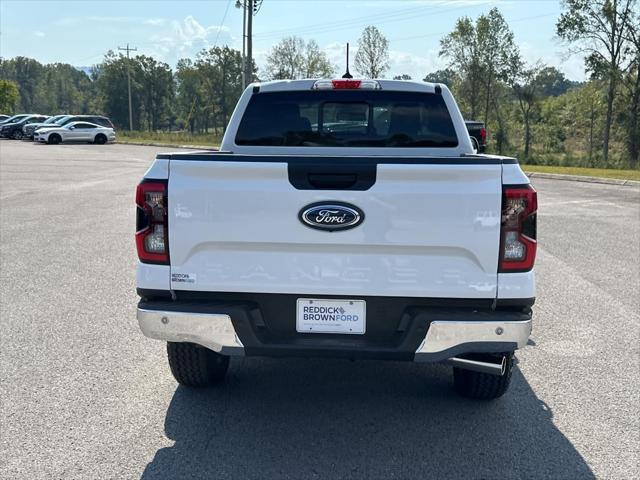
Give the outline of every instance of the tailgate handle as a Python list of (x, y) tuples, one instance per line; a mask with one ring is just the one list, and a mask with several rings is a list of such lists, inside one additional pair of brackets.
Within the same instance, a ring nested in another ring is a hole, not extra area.
[(320, 158), (308, 157), (296, 157), (289, 160), (287, 166), (289, 183), (298, 190), (322, 190), (363, 191), (368, 190), (376, 181), (377, 163), (372, 159), (360, 158), (353, 160), (348, 157), (324, 157)]
[(356, 174), (309, 174), (308, 176), (309, 184), (318, 189), (348, 189), (356, 184), (358, 178)]

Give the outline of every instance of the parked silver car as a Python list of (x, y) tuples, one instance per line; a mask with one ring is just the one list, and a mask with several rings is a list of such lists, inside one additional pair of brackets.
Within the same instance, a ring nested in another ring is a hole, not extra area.
[(51, 144), (57, 144), (65, 142), (86, 142), (98, 144), (103, 144), (114, 141), (116, 137), (115, 132), (112, 128), (105, 127), (92, 123), (82, 122), (72, 122), (61, 127), (60, 126), (38, 129), (34, 134), (34, 140), (40, 142)]

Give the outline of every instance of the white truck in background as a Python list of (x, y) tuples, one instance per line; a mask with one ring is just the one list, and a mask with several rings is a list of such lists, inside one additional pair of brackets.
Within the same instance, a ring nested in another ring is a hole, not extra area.
[(166, 341), (170, 368), (179, 384), (204, 387), (223, 380), (231, 356), (329, 357), (385, 359), (421, 362), (448, 362), (453, 366), (454, 386), (465, 397), (487, 399), (500, 397), (509, 387), (515, 350), (526, 345), (531, 331), (535, 287), (533, 270), (536, 253), (536, 193), (515, 159), (475, 154), (463, 118), (449, 90), (443, 85), (404, 81), (339, 79), (279, 81), (250, 85), (243, 93), (232, 116), (219, 151), (159, 154), (137, 188), (138, 322), (145, 336)]

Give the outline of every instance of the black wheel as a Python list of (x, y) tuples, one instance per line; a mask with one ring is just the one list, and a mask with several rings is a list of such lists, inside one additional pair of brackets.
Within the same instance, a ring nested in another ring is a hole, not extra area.
[(95, 137), (94, 142), (96, 144), (102, 145), (105, 144), (107, 142), (107, 138), (106, 136), (102, 134), (99, 134)]
[(505, 368), (504, 374), (500, 376), (458, 368), (454, 367), (454, 389), (461, 395), (468, 398), (484, 400), (489, 400), (501, 397), (508, 389), (511, 379), (513, 363), (513, 352), (501, 354), (479, 354), (469, 355), (465, 357), (475, 360), (484, 361), (494, 361), (503, 355), (506, 357)]
[(56, 134), (51, 134), (48, 139), (48, 143), (51, 144), (55, 145), (60, 144), (62, 139), (61, 139), (60, 135)]
[(19, 129), (17, 129), (13, 134), (13, 139), (17, 140), (21, 140), (23, 137), (23, 132)]
[(224, 378), (228, 368), (229, 362), (229, 357), (217, 353), (204, 347), (190, 343), (181, 343), (167, 342), (167, 348), (168, 358), (171, 371), (174, 377), (178, 383), (184, 386), (195, 387), (204, 387), (214, 385), (220, 383)]

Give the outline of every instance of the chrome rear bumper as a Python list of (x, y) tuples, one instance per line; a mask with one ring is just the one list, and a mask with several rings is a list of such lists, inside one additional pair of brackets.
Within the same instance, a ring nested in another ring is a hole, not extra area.
[[(504, 344), (504, 351), (508, 351), (514, 348), (522, 348), (527, 344), (532, 328), (532, 319), (522, 321), (432, 321), (430, 325), (424, 340), (416, 352), (415, 361), (428, 361), (429, 357), (436, 353), (458, 348), (463, 345), (476, 344), (488, 344), (495, 345), (495, 351), (500, 352), (500, 345)], [(472, 346), (469, 351), (473, 351)]]
[(137, 317), (140, 328), (144, 335), (150, 338), (172, 342), (189, 342), (198, 344), (224, 355), (244, 355), (244, 348), (237, 336), (233, 327), (230, 316), (225, 314), (209, 314), (167, 311), (150, 310), (138, 308)]
[[(520, 321), (503, 321), (499, 320), (477, 321), (457, 321), (435, 320), (431, 322), (424, 340), (415, 352), (414, 362), (428, 362), (444, 360), (462, 353), (481, 352), (505, 352), (526, 346), (532, 327), (532, 320)], [(201, 345), (224, 355), (245, 355), (245, 350), (233, 326), (230, 315), (223, 313), (196, 313), (138, 308), (137, 317), (140, 328), (146, 337), (172, 342), (189, 342)]]

